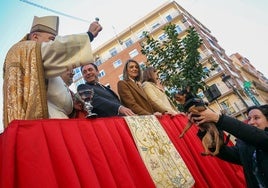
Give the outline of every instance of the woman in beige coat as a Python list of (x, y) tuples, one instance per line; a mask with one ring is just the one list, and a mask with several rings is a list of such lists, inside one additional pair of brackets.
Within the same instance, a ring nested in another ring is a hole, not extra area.
[(156, 69), (152, 67), (149, 67), (145, 69), (143, 73), (142, 86), (148, 98), (154, 109), (162, 113), (174, 115), (178, 114), (179, 112), (178, 110), (166, 94), (163, 87), (160, 82), (157, 71)]

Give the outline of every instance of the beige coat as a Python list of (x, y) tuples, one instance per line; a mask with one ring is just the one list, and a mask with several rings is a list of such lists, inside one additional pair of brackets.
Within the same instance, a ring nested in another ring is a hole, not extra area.
[(168, 97), (164, 91), (164, 90), (159, 87), (155, 84), (151, 82), (147, 82), (147, 81), (142, 84), (142, 88), (143, 87), (145, 93), (146, 93), (155, 111), (158, 111), (162, 113), (164, 112), (173, 113), (177, 113), (179, 112), (175, 106), (172, 102)]

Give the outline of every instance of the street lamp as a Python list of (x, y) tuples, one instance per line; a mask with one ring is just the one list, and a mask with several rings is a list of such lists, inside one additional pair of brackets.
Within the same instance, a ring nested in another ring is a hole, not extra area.
[(233, 92), (237, 95), (242, 102), (247, 109), (248, 107), (248, 105), (247, 104), (241, 95), (238, 91), (236, 87), (233, 85), (235, 85), (230, 75), (224, 75), (222, 79), (222, 81), (226, 84), (228, 88), (232, 88)]

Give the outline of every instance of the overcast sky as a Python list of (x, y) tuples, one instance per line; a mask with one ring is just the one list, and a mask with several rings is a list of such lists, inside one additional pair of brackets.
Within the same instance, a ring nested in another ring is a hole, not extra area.
[[(76, 33), (81, 33), (87, 31), (89, 23), (88, 22), (92, 21), (98, 16), (104, 29), (93, 42), (93, 48), (94, 48), (110, 39), (133, 24), (138, 20), (160, 6), (169, 1), (165, 0), (155, 0), (151, 1), (139, 0), (132, 1), (126, 0), (99, 0), (95, 1), (87, 0), (60, 0), (56, 1), (52, 0), (14, 0), (6, 1), (2, 0), (0, 3), (0, 23), (1, 29), (0, 42), (0, 66), (3, 67), (4, 58), (8, 50), (13, 44), (21, 39), (30, 29), (32, 22), (34, 16), (58, 15), (60, 19), (59, 35), (64, 35)], [(178, 3), (197, 19), (206, 26), (217, 39), (219, 43), (226, 51), (227, 55), (237, 52), (249, 59), (255, 68), (260, 71), (268, 78), (268, 68), (266, 59), (268, 39), (268, 0), (177, 0)], [(2, 67), (0, 70), (0, 87), (2, 87), (3, 77)], [(2, 109), (2, 97), (1, 98), (0, 108)], [(37, 5), (32, 5), (26, 2), (33, 3)], [(2, 120), (2, 110), (0, 116)], [(2, 128), (0, 123), (0, 133)]]

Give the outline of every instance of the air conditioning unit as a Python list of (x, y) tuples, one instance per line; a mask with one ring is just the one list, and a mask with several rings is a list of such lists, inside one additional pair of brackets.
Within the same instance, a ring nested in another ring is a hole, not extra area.
[(208, 100), (208, 102), (211, 102), (215, 100), (219, 97), (221, 96), (221, 94), (217, 86), (215, 85), (217, 84), (214, 84), (210, 86), (209, 87), (208, 89), (204, 91), (204, 94)]

